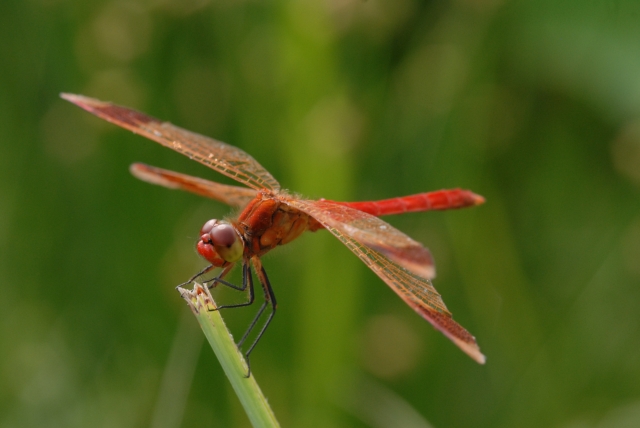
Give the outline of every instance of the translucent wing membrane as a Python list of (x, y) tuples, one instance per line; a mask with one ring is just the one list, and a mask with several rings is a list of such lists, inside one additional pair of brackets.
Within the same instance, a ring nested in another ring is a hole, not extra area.
[(150, 183), (174, 189), (184, 190), (222, 202), (232, 207), (241, 208), (247, 205), (256, 195), (256, 191), (250, 188), (220, 184), (203, 179), (155, 167), (140, 163), (131, 164), (130, 170), (133, 175), (139, 179)]
[[(406, 266), (414, 267), (417, 259), (423, 260), (424, 256), (414, 257), (413, 252), (420, 252), (413, 246), (418, 245), (426, 251), (421, 245), (376, 217), (346, 207), (328, 203), (298, 200), (292, 200), (289, 204), (310, 215), (341, 241), (389, 286), (398, 296), (472, 358), (481, 364), (485, 363), (485, 357), (481, 353), (475, 338), (452, 318), (440, 296), (429, 280), (422, 273)], [(402, 245), (394, 247), (392, 242), (386, 242), (396, 238)], [(382, 230), (380, 237), (373, 239), (374, 231)], [(385, 251), (377, 250), (382, 247)], [(388, 255), (393, 255), (396, 259)]]
[(486, 358), (481, 352), (474, 337), (463, 327), (453, 320), (442, 299), (429, 280), (425, 279), (410, 272), (390, 260), (378, 252), (368, 248), (335, 228), (326, 228), (339, 239), (353, 252), (413, 309), (456, 344), (463, 351), (480, 364), (484, 364)]
[(375, 216), (346, 206), (326, 201), (314, 201), (291, 199), (284, 202), (310, 215), (325, 227), (335, 229), (343, 234), (352, 238), (359, 243), (379, 252), (406, 269), (426, 279), (432, 279), (435, 275), (435, 269), (433, 259), (430, 253), (424, 246)]
[(89, 112), (103, 119), (148, 138), (193, 159), (254, 189), (278, 190), (280, 186), (276, 180), (258, 162), (245, 152), (237, 148), (205, 136), (197, 134), (131, 109), (83, 96), (70, 94), (61, 94), (61, 97), (75, 104)]

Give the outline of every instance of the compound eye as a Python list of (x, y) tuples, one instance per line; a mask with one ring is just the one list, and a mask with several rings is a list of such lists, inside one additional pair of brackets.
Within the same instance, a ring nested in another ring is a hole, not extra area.
[(241, 260), (244, 250), (244, 246), (243, 242), (240, 238), (235, 229), (231, 224), (224, 222), (217, 222), (203, 238), (207, 238), (211, 243), (221, 258), (230, 263), (231, 263)]
[[(218, 247), (230, 247), (239, 239), (233, 227), (229, 224), (222, 223), (218, 223), (215, 227), (212, 227), (209, 233), (212, 242), (214, 246)], [(207, 222), (206, 226), (210, 222)]]
[(218, 220), (214, 219), (211, 219), (206, 222), (202, 227), (200, 233), (201, 236), (207, 234), (209, 234), (214, 227), (218, 224)]

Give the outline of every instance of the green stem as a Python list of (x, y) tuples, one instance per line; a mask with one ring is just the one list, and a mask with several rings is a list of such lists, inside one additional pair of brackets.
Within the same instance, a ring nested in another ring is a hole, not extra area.
[(248, 368), (230, 333), (222, 319), (216, 305), (207, 288), (195, 282), (193, 290), (189, 290), (181, 288), (178, 289), (181, 295), (189, 304), (231, 384), (254, 427), (280, 427), (267, 401), (259, 387), (253, 375), (247, 378)]

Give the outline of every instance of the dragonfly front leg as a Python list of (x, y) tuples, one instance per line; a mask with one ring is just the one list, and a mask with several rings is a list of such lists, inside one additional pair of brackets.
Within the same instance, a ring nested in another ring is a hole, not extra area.
[(198, 278), (215, 268), (216, 267), (212, 264), (201, 270), (201, 271), (194, 275), (188, 280), (187, 281), (176, 286), (176, 289), (181, 288), (186, 285), (191, 283)]
[[(221, 283), (230, 287), (243, 291), (246, 289), (235, 285), (221, 279), (228, 274), (234, 265), (230, 263), (217, 277), (211, 278), (213, 279), (203, 281), (203, 285), (212, 282), (213, 284), (207, 287), (210, 289), (214, 287), (216, 283)], [(198, 278), (204, 275), (215, 268), (217, 267), (212, 264), (203, 269), (188, 280), (176, 286), (176, 289), (184, 286), (193, 282)]]

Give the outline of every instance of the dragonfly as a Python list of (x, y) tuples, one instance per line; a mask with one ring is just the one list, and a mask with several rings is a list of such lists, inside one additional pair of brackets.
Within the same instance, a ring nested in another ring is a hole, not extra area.
[[(485, 364), (485, 357), (481, 352), (474, 336), (455, 321), (431, 281), (435, 276), (434, 259), (426, 247), (377, 217), (387, 215), (434, 210), (444, 210), (475, 206), (484, 203), (484, 198), (470, 191), (461, 189), (441, 190), (382, 200), (361, 202), (341, 202), (323, 199), (311, 200), (296, 196), (282, 189), (276, 179), (251, 156), (239, 148), (181, 128), (132, 109), (80, 95), (62, 93), (61, 97), (98, 117), (156, 142), (235, 180), (246, 187), (227, 185), (139, 163), (131, 164), (130, 171), (135, 177), (153, 184), (190, 192), (222, 202), (241, 211), (236, 219), (226, 220), (210, 219), (202, 226), (196, 246), (197, 252), (210, 264), (180, 286), (188, 284), (217, 268), (222, 270), (212, 279), (205, 281), (211, 289), (220, 283), (248, 294), (246, 302), (219, 306), (215, 309), (252, 305), (254, 301), (254, 287), (252, 267), (262, 288), (264, 300), (253, 320), (237, 345), (241, 348), (267, 309), (268, 315), (257, 331), (255, 338), (244, 353), (250, 375), (249, 356), (273, 319), (277, 306), (274, 292), (260, 258), (277, 247), (293, 241), (306, 231), (327, 230), (342, 242), (400, 297), (403, 301), (478, 363)], [(224, 279), (236, 264), (242, 265), (242, 285), (233, 284)]]

